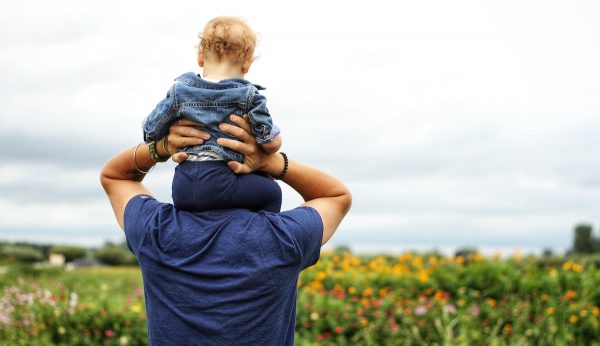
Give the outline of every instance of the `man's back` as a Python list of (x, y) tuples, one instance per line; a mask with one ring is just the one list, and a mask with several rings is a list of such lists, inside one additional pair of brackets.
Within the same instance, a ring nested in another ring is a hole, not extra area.
[(278, 214), (263, 212), (255, 213), (244, 210), (222, 210), (193, 213), (177, 211), (169, 204), (160, 203), (148, 196), (138, 195), (130, 200), (125, 210), (125, 229), (128, 245), (139, 261), (144, 280), (150, 339), (152, 345), (238, 345), (242, 344), (255, 345), (269, 344), (278, 345), (293, 345), (297, 280), (300, 271), (318, 261), (323, 227), (318, 213), (312, 208), (304, 207)]

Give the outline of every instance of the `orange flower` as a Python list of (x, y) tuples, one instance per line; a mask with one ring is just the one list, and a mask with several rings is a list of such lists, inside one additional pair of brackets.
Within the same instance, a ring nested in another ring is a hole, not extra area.
[(564, 296), (565, 301), (566, 300), (573, 299), (577, 297), (577, 293), (573, 290), (568, 290)]
[(512, 333), (512, 326), (510, 324), (506, 324), (503, 329), (504, 333), (508, 335), (511, 335)]
[(386, 295), (388, 291), (388, 288), (383, 288), (379, 290), (379, 296), (382, 297)]
[(490, 298), (490, 299), (487, 300), (487, 302), (490, 306), (494, 308), (495, 306), (496, 308), (497, 304), (496, 300)]
[(373, 293), (373, 289), (369, 287), (364, 290), (363, 289), (362, 295), (365, 297), (371, 296)]

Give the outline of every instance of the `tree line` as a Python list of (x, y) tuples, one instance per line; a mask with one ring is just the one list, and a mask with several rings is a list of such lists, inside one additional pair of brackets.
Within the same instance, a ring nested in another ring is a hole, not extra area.
[(11, 262), (31, 263), (47, 261), (51, 254), (56, 254), (64, 256), (65, 262), (70, 263), (80, 260), (94, 260), (106, 265), (137, 265), (137, 261), (134, 255), (128, 249), (125, 242), (118, 244), (107, 242), (101, 247), (97, 248), (87, 248), (79, 246), (67, 245), (53, 245), (22, 242), (11, 243), (7, 242), (0, 242), (0, 260)]
[[(51, 253), (63, 255), (66, 263), (72, 262), (84, 259), (95, 260), (106, 265), (138, 265), (137, 261), (134, 255), (128, 249), (125, 242), (119, 243), (106, 242), (102, 247), (96, 248), (86, 248), (78, 246), (68, 245), (55, 245), (21, 242), (9, 243), (11, 242), (0, 241), (0, 260), (12, 262), (31, 263), (47, 261)], [(573, 240), (572, 247), (567, 251), (566, 255), (582, 255), (600, 253), (600, 236), (595, 235), (591, 224), (581, 223), (575, 226), (573, 234)], [(477, 252), (476, 248), (465, 248), (457, 251), (456, 255), (466, 256), (467, 253)], [(553, 251), (545, 250), (544, 255), (550, 255)]]
[(593, 228), (591, 224), (586, 224), (582, 223), (577, 225), (574, 230), (572, 247), (570, 251), (575, 254), (585, 254), (600, 253), (600, 237), (594, 235)]

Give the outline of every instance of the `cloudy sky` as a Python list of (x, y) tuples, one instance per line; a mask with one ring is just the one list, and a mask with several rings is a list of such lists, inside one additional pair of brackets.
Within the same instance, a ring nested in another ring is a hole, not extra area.
[[(357, 248), (444, 248), (467, 245), (489, 248), (565, 248), (570, 245), (572, 228), (577, 222), (599, 223), (600, 209), (600, 3), (596, 1), (510, 1), (304, 1), (293, 3), (214, 1), (0, 1), (0, 239), (93, 245), (123, 238), (97, 179), (103, 163), (122, 149), (141, 141), (141, 122), (168, 90), (174, 77), (188, 71), (200, 72), (194, 59), (198, 33), (210, 18), (220, 15), (243, 16), (259, 34), (258, 58), (246, 78), (267, 87), (268, 105), (275, 122), (283, 129), (284, 150), (293, 158), (328, 171), (346, 182), (354, 194), (354, 207), (333, 239), (333, 244), (349, 244)], [(169, 202), (173, 163), (157, 166), (146, 182), (159, 198)], [(292, 190), (284, 189), (284, 208), (292, 208), (302, 201)]]

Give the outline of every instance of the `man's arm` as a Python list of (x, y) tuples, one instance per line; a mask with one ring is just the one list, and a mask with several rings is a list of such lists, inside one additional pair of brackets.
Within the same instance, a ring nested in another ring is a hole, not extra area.
[[(331, 237), (350, 208), (352, 199), (351, 194), (345, 185), (335, 178), (319, 170), (300, 163), (294, 160), (289, 160), (288, 170), (282, 180), (298, 192), (306, 200), (303, 205), (313, 207), (319, 214), (323, 222), (323, 237), (322, 244), (326, 243)], [(240, 117), (233, 115), (230, 118), (237, 126), (224, 123), (220, 125), (220, 129), (235, 136), (241, 140), (238, 141), (222, 138), (218, 139), (218, 143), (223, 146), (239, 152), (245, 155), (245, 160), (243, 164), (233, 161), (228, 162), (229, 167), (236, 173), (247, 173), (258, 170), (277, 176), (282, 173), (284, 165), (284, 157), (278, 153), (267, 154), (257, 145), (251, 133), (250, 124)]]
[[(139, 170), (146, 172), (155, 165), (155, 161), (150, 156), (148, 144), (141, 144), (136, 147), (128, 149), (116, 156), (106, 163), (100, 174), (100, 181), (109, 199), (119, 226), (123, 229), (124, 210), (129, 200), (136, 195), (143, 194), (151, 195), (150, 191), (141, 183), (146, 174)], [(181, 147), (200, 144), (210, 137), (208, 133), (191, 128), (187, 125), (202, 125), (183, 119), (174, 123), (170, 129), (169, 135), (156, 143), (157, 154), (162, 157), (166, 157), (173, 153), (173, 160), (181, 161), (183, 153), (177, 153)], [(166, 151), (164, 141), (167, 141)]]

